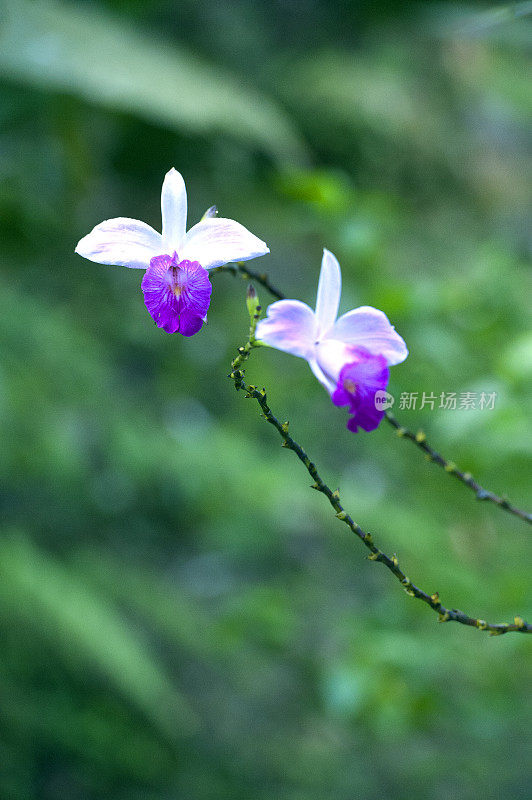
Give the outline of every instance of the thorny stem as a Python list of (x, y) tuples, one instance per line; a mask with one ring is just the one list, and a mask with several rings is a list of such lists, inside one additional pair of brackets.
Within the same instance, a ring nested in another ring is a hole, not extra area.
[[(392, 414), (386, 412), (386, 418), (390, 425), (396, 429), (398, 437), (408, 439), (416, 444), (427, 456), (430, 460), (439, 465), (449, 474), (454, 476), (466, 486), (472, 490), (478, 500), (492, 502), (500, 508), (518, 517), (532, 525), (532, 514), (516, 507), (505, 497), (501, 497), (490, 491), (483, 488), (472, 476), (469, 472), (463, 472), (452, 462), (447, 460), (427, 444), (425, 434), (421, 431), (414, 433), (400, 424)], [(248, 268), (243, 261), (235, 265), (226, 265), (210, 271), (228, 271), (235, 275), (239, 275), (246, 280), (254, 280), (263, 287), (273, 296), (277, 299), (285, 299), (285, 295), (276, 288), (272, 286), (266, 273), (258, 273)]]
[(370, 551), (369, 560), (382, 563), (394, 575), (408, 595), (422, 601), (438, 614), (440, 622), (452, 621), (486, 631), (491, 635), (499, 635), (511, 632), (532, 633), (532, 624), (527, 623), (521, 617), (516, 616), (513, 623), (489, 623), (484, 620), (472, 617), (457, 609), (448, 609), (441, 603), (437, 591), (430, 595), (415, 585), (406, 575), (400, 567), (395, 554), (391, 557), (378, 548), (371, 535), (363, 530), (344, 509), (340, 502), (339, 490), (333, 492), (320, 476), (316, 467), (305, 451), (288, 433), (289, 422), (281, 423), (275, 416), (268, 405), (266, 390), (245, 383), (243, 365), (257, 344), (254, 335), (260, 311), (259, 306), (251, 322), (249, 341), (238, 349), (238, 356), (232, 361), (230, 377), (234, 383), (236, 390), (244, 390), (246, 398), (254, 398), (260, 406), (263, 418), (276, 428), (283, 441), (282, 446), (293, 451), (304, 465), (314, 481), (312, 487), (326, 496), (334, 510), (337, 518), (345, 523), (349, 528)]
[(481, 501), (490, 501), (506, 511), (515, 515), (526, 522), (532, 525), (532, 514), (524, 511), (512, 505), (507, 498), (498, 496), (482, 487), (475, 481), (470, 473), (460, 471), (454, 463), (450, 462), (429, 446), (426, 440), (425, 433), (420, 430), (416, 434), (402, 426), (391, 413), (386, 412), (385, 416), (390, 425), (396, 429), (397, 436), (411, 441), (426, 454), (429, 460), (439, 465), (449, 474), (453, 475), (475, 493), (477, 499)]
[(247, 267), (246, 262), (239, 262), (236, 264), (229, 264), (209, 270), (211, 274), (218, 272), (229, 272), (235, 276), (240, 275), (245, 281), (253, 280), (262, 286), (274, 297), (278, 300), (285, 299), (285, 295), (271, 284), (266, 273), (259, 273)]

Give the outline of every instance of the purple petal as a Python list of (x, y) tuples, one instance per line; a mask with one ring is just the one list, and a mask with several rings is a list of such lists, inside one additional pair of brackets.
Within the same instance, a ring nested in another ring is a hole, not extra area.
[(374, 308), (365, 306), (353, 310), (339, 318), (328, 333), (326, 338), (361, 347), (375, 355), (383, 355), (389, 365), (393, 365), (403, 362), (409, 353), (404, 341), (396, 332), (383, 312)]
[(116, 218), (102, 222), (98, 225), (87, 235), (78, 242), (75, 252), (96, 263), (120, 265), (132, 268), (139, 268), (146, 269), (149, 265), (152, 258), (162, 252), (162, 240), (160, 234), (144, 222), (127, 218)]
[(212, 287), (206, 270), (198, 263), (185, 260), (179, 261), (176, 253), (174, 256), (162, 255), (152, 259), (142, 281), (142, 286), (146, 307), (157, 325), (169, 333), (179, 332), (186, 336), (191, 336), (200, 330), (204, 321), (210, 302)]
[(339, 376), (337, 387), (331, 398), (333, 403), (337, 406), (349, 406), (349, 413), (353, 414), (352, 418), (348, 421), (347, 426), (350, 431), (356, 432), (360, 429), (371, 431), (378, 427), (384, 415), (384, 410), (376, 407), (375, 394), (378, 390), (384, 391), (388, 383), (389, 375), (386, 359), (382, 356), (374, 356), (360, 348), (356, 360), (343, 366)]
[(201, 328), (205, 320), (202, 316), (196, 315), (190, 310), (185, 308), (181, 313), (180, 318), (179, 332), (184, 336), (189, 337), (198, 332)]
[(316, 338), (317, 325), (314, 312), (305, 304), (296, 300), (282, 300), (274, 303), (268, 307), (267, 318), (259, 322), (256, 331), (256, 338), (275, 348), (306, 359), (311, 359)]
[(231, 262), (248, 260), (265, 254), (269, 252), (267, 245), (251, 233), (243, 226), (233, 220), (213, 217), (209, 217), (202, 220), (189, 230), (184, 239), (180, 251), (180, 257), (199, 262), (204, 268), (209, 269)]
[(359, 348), (339, 341), (326, 338), (320, 341), (315, 349), (316, 356), (319, 367), (332, 384), (331, 393), (338, 382), (340, 372), (344, 365), (354, 361), (358, 358)]
[(180, 252), (180, 246), (185, 236), (187, 215), (187, 196), (185, 184), (182, 175), (173, 167), (166, 175), (163, 183), (161, 195), (162, 233), (163, 247), (161, 252)]
[(339, 264), (335, 256), (329, 251), (324, 249), (318, 288), (316, 306), (316, 315), (318, 322), (320, 336), (324, 335), (333, 325), (337, 316), (341, 292), (341, 273)]

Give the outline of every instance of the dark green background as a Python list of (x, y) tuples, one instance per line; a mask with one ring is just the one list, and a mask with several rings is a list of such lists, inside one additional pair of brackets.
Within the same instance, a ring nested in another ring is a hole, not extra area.
[[(338, 255), (345, 279), (341, 312), (365, 303), (384, 309), (410, 347), (409, 359), (392, 370), (391, 392), (498, 392), (494, 411), (403, 411), (405, 425), (425, 428), (433, 444), (487, 486), (526, 508), (531, 475), (529, 421), (532, 371), (529, 254), (530, 16), (476, 4), (284, 2), (101, 2), (69, 4), (3, 0), (0, 21), (0, 472), (3, 527), (0, 543), (0, 795), (7, 800), (212, 800), (297, 800), (530, 798), (530, 640), (516, 633), (496, 638), (454, 624), (440, 625), (429, 609), (409, 598), (336, 519), (295, 458), (226, 378), (235, 349), (246, 337), (245, 283), (229, 275), (216, 274), (208, 326), (192, 339), (166, 335), (153, 325), (142, 301), (139, 271), (96, 265), (73, 254), (77, 240), (103, 219), (127, 215), (160, 227), (159, 196), (164, 173), (174, 165), (187, 180), (191, 225), (213, 204), (268, 242), (272, 254), (254, 263), (288, 294), (313, 304), (323, 245)], [(352, 514), (386, 552), (396, 552), (409, 577), (449, 605), (494, 622), (530, 615), (530, 528), (473, 496), (385, 426), (370, 435), (347, 433), (345, 410), (335, 409), (302, 360), (262, 350), (249, 361), (248, 379), (268, 388), (272, 409), (290, 425)]]

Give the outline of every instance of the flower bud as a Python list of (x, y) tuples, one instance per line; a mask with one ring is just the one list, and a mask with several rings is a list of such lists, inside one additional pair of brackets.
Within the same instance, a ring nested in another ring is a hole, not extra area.
[(202, 221), (206, 219), (216, 217), (218, 213), (217, 207), (214, 205), (209, 208), (204, 214), (202, 218)]
[(258, 295), (253, 285), (249, 284), (246, 296), (246, 303), (249, 315), (252, 320), (254, 319), (257, 314), (259, 310), (259, 300)]

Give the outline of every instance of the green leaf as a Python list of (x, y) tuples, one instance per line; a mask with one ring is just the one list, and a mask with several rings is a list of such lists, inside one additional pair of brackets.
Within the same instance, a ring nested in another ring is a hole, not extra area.
[(109, 678), (120, 691), (140, 709), (169, 742), (175, 742), (177, 737), (191, 733), (197, 725), (196, 715), (174, 685), (162, 667), (152, 656), (147, 645), (112, 602), (104, 596), (93, 591), (83, 578), (34, 546), (27, 538), (7, 538), (0, 544), (0, 604), (11, 609), (22, 620), (38, 626), (50, 640), (55, 641), (64, 658), (77, 672), (95, 668)]
[(304, 161), (305, 147), (291, 122), (276, 104), (255, 90), (244, 87), (236, 78), (201, 60), (176, 43), (155, 41), (136, 33), (124, 23), (94, 9), (75, 7), (56, 2), (28, 2), (24, 0), (7, 0), (0, 33), (0, 75), (41, 88), (74, 94), (94, 103), (135, 114), (156, 123), (188, 134), (221, 132), (240, 139), (268, 154), (279, 163)]

